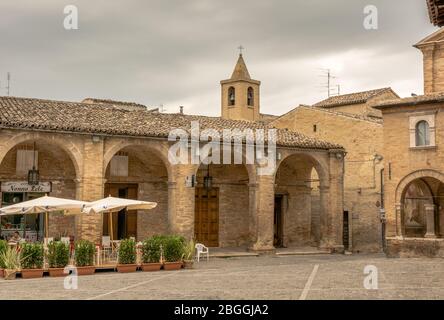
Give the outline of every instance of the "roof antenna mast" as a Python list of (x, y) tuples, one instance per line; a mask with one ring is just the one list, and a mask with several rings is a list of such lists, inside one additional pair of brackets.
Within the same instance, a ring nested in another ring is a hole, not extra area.
[(333, 85), (333, 79), (337, 79), (337, 77), (333, 75), (330, 69), (320, 69), (322, 73), (323, 74), (319, 77), (326, 78), (326, 82), (322, 84), (321, 88), (327, 90), (327, 94), (328, 98), (335, 95), (340, 95), (340, 86), (338, 85)]
[(11, 76), (10, 72), (7, 72), (7, 87), (6, 85), (7, 92), (7, 96), (10, 96), (10, 84)]

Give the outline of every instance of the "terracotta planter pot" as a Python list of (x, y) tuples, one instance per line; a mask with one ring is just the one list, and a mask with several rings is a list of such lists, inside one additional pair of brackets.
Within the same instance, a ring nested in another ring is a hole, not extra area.
[(43, 277), (43, 274), (44, 270), (42, 269), (22, 269), (21, 271), (21, 275), (23, 279), (39, 278)]
[(117, 267), (117, 271), (120, 273), (125, 273), (136, 272), (137, 268), (137, 264), (118, 264)]
[(82, 267), (76, 267), (77, 269), (77, 275), (81, 276), (86, 275), (93, 275), (95, 272), (95, 266), (84, 266)]
[(182, 266), (182, 262), (165, 262), (164, 265), (164, 270), (180, 270)]
[(6, 269), (4, 271), (4, 276), (5, 280), (12, 280), (16, 279), (16, 275), (17, 271), (16, 270)]
[(155, 271), (159, 271), (161, 269), (162, 265), (161, 263), (143, 263), (142, 266), (142, 271), (149, 272)]
[(52, 277), (62, 277), (68, 275), (64, 273), (64, 268), (50, 268), (48, 269), (49, 271), (49, 275)]
[(183, 264), (185, 269), (192, 269), (194, 264), (194, 261), (192, 260), (184, 260)]
[(4, 269), (0, 268), (0, 278), (3, 278), (4, 276)]

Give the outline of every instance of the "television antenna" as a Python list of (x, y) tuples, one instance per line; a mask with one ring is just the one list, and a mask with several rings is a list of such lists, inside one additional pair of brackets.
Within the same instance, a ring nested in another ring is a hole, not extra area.
[(320, 76), (326, 80), (321, 86), (320, 88), (321, 88), (327, 91), (327, 95), (329, 99), (331, 96), (340, 95), (340, 85), (334, 85), (333, 82), (334, 79), (338, 79), (338, 77), (334, 76), (330, 69), (320, 69), (322, 73)]
[(7, 84), (6, 88), (7, 92), (7, 96), (10, 96), (10, 84), (11, 76), (10, 72), (7, 72)]

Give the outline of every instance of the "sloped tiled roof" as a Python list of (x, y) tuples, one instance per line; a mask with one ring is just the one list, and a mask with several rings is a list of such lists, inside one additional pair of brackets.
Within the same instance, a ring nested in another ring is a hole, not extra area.
[(268, 124), (274, 120), (278, 118), (279, 118), (279, 116), (268, 114), (262, 114), (261, 112), (260, 116), (260, 120), (258, 121), (264, 122), (262, 123)]
[(128, 102), (112, 100), (108, 99), (88, 98), (87, 98), (82, 101), (82, 103), (90, 103), (101, 104), (112, 105), (116, 107), (118, 107), (129, 110), (133, 110), (137, 108), (139, 109), (143, 109), (143, 110), (147, 109), (147, 106), (138, 103), (132, 102)]
[(427, 4), (431, 23), (437, 26), (443, 26), (444, 24), (444, 1), (442, 0), (426, 0)]
[(421, 104), (436, 103), (444, 103), (444, 92), (439, 92), (437, 93), (417, 96), (405, 98), (395, 99), (388, 100), (374, 104), (372, 107), (378, 109), (385, 109), (390, 107), (403, 106), (409, 106)]
[(391, 88), (382, 88), (378, 89), (360, 92), (335, 96), (329, 98), (325, 100), (319, 102), (313, 105), (314, 107), (327, 108), (335, 107), (339, 106), (355, 104), (366, 103), (369, 99), (386, 91), (391, 90)]
[(343, 112), (340, 112), (324, 108), (316, 107), (308, 105), (305, 105), (301, 104), (293, 109), (269, 122), (270, 125), (273, 125), (274, 121), (277, 120), (284, 118), (288, 115), (298, 110), (298, 108), (304, 108), (309, 110), (313, 110), (319, 112), (321, 112), (343, 117), (348, 118), (352, 120), (366, 121), (375, 123), (382, 124), (383, 122), (382, 118), (365, 115), (355, 114)]
[(314, 110), (329, 113), (338, 116), (349, 118), (356, 120), (366, 121), (371, 122), (382, 124), (383, 120), (379, 117), (374, 117), (366, 115), (348, 113), (346, 112), (342, 112), (330, 110), (328, 109), (311, 106), (309, 106), (301, 105), (300, 107), (308, 108)]
[[(107, 104), (91, 104), (26, 98), (8, 97), (0, 97), (0, 128), (19, 128), (29, 130), (38, 130), (68, 132), (78, 132), (96, 134), (155, 137), (167, 138), (171, 130), (177, 128), (190, 132), (191, 121), (199, 121), (201, 130), (206, 129), (214, 129), (220, 132), (224, 129), (263, 129), (272, 128), (263, 123), (222, 119), (218, 117), (210, 117), (190, 115), (154, 113), (144, 110), (131, 111), (119, 109)], [(311, 138), (296, 132), (283, 129), (277, 129), (277, 145), (282, 146), (311, 149), (342, 149), (339, 145)]]

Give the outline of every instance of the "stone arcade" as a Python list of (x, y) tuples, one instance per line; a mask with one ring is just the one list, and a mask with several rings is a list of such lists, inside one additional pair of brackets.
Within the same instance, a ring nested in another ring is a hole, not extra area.
[[(343, 166), (345, 151), (341, 146), (308, 137), (287, 129), (277, 129), (277, 165), (271, 175), (258, 175), (259, 164), (171, 164), (168, 160), (168, 150), (172, 143), (168, 138), (170, 131), (178, 128), (190, 132), (191, 121), (198, 121), (202, 129), (211, 128), (220, 132), (224, 129), (270, 129), (259, 112), (259, 82), (251, 79), (241, 56), (232, 78), (222, 83), (222, 117), (208, 117), (180, 114), (165, 114), (147, 110), (144, 106), (107, 100), (87, 99), (80, 103), (11, 97), (0, 97), (0, 180), (2, 185), (25, 181), (35, 155), (41, 183), (51, 183), (50, 195), (85, 200), (95, 200), (109, 194), (114, 196), (154, 201), (159, 205), (148, 214), (137, 212), (114, 213), (114, 230), (108, 230), (108, 215), (73, 216), (51, 215), (50, 236), (70, 235), (99, 242), (102, 235), (114, 234), (114, 238), (136, 237), (139, 241), (154, 234), (171, 232), (184, 235), (214, 247), (246, 247), (257, 250), (269, 250), (282, 246), (316, 246), (342, 252)], [(35, 193), (11, 194), (5, 191), (2, 195), (3, 205), (40, 195)], [(312, 204), (312, 192), (318, 192), (317, 204)], [(211, 187), (204, 185), (206, 177), (211, 177)], [(194, 186), (187, 183), (192, 176), (196, 177)], [(316, 171), (316, 180), (311, 179)]]

